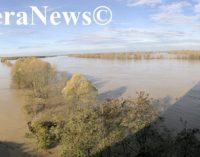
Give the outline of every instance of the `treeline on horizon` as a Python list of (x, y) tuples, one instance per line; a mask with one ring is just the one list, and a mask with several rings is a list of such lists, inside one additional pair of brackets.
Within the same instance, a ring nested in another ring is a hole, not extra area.
[[(144, 52), (140, 51), (136, 52), (116, 52), (98, 53), (78, 53), (66, 55), (70, 57), (81, 58), (101, 59), (120, 60), (130, 60), (134, 59), (136, 60), (140, 60), (145, 59), (143, 60), (160, 59), (176, 59), (195, 60), (200, 60), (200, 50), (176, 50), (178, 51), (159, 52)], [(0, 57), (1, 59), (1, 63), (6, 63), (10, 61), (15, 60), (22, 58), (28, 58), (33, 57), (38, 58), (55, 57), (60, 55), (44, 56), (36, 56), (32, 55), (34, 56), (25, 56), (7, 57)]]
[(106, 53), (88, 53), (76, 54), (72, 54), (68, 55), (69, 57), (82, 58), (86, 58), (103, 59), (120, 60), (130, 60), (134, 59), (136, 60), (140, 60), (145, 59), (143, 60), (160, 59), (181, 59), (196, 60), (200, 60), (200, 51), (188, 50), (182, 50), (184, 51), (179, 51), (161, 52), (130, 52)]
[(12, 62), (13, 61), (23, 58), (41, 58), (39, 59), (50, 57), (56, 57), (54, 56), (16, 56), (14, 57), (0, 57), (0, 59), (1, 63), (2, 63), (8, 66), (9, 67), (11, 67), (13, 65)]
[(20, 56), (6, 57), (1, 57), (0, 56), (1, 60), (2, 63), (6, 61), (7, 60), (16, 60), (22, 58), (32, 58), (30, 57), (40, 58), (53, 57), (55, 56), (36, 56), (32, 55), (34, 56)]

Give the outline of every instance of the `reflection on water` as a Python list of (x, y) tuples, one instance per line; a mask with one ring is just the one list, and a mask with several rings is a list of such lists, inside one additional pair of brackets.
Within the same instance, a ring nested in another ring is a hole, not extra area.
[(145, 91), (151, 94), (152, 98), (160, 98), (171, 97), (174, 101), (182, 96), (194, 86), (200, 79), (200, 75), (199, 71), (200, 67), (200, 62), (192, 61), (170, 60), (146, 60), (140, 61), (128, 60), (128, 61), (92, 59), (84, 59), (64, 57), (57, 57), (53, 58), (46, 58), (45, 60), (49, 61), (50, 63), (55, 64), (60, 71), (67, 71), (70, 73), (78, 72), (83, 74), (87, 76), (96, 86), (99, 90), (100, 94), (106, 97), (106, 93), (114, 97), (111, 92), (123, 87), (123, 91), (117, 93), (117, 95), (125, 97), (134, 96), (137, 91)]

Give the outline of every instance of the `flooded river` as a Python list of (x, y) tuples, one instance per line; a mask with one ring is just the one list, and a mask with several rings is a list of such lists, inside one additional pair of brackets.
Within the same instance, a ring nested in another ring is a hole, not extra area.
[(23, 103), (24, 103), (20, 93), (17, 91), (11, 88), (10, 68), (0, 63), (0, 156), (5, 157), (32, 157), (33, 155), (37, 156), (35, 142), (35, 140), (26, 138), (25, 134), (29, 132), (29, 131), (27, 127), (27, 117), (25, 116), (25, 112), (23, 112)]
[(176, 60), (137, 60), (139, 61), (131, 60), (127, 61), (94, 59), (84, 59), (64, 57), (56, 57), (54, 58), (50, 58), (44, 59), (53, 64), (57, 67), (59, 71), (66, 71), (69, 73), (73, 73), (77, 72), (86, 75), (93, 83), (98, 89), (100, 94), (98, 99), (103, 99), (121, 97), (134, 97), (137, 91), (144, 91), (150, 94), (151, 97), (158, 100), (157, 105), (160, 111), (164, 112), (165, 121), (169, 127), (172, 127), (172, 129), (181, 129), (182, 125), (179, 120), (187, 121), (189, 127), (193, 127), (200, 128), (199, 122), (200, 122), (200, 61)]
[(57, 67), (59, 71), (66, 71), (70, 73), (74, 73), (77, 72), (86, 75), (94, 84), (98, 89), (102, 97), (108, 98), (113, 97), (133, 97), (137, 91), (145, 91), (150, 94), (154, 98), (162, 98), (169, 97), (174, 100), (181, 97), (191, 89), (195, 85), (200, 81), (200, 62), (196, 61), (167, 60), (148, 60), (136, 61), (132, 60), (126, 61), (100, 60), (102, 59), (84, 59), (64, 57), (55, 57), (44, 59)]
[[(53, 57), (44, 59), (57, 67), (58, 71), (65, 71), (70, 74), (78, 72), (85, 75), (97, 88), (99, 92), (99, 99), (115, 98), (120, 97), (134, 97), (137, 91), (146, 91), (153, 98), (163, 100), (165, 105), (167, 103), (171, 105), (178, 101), (182, 97), (186, 95), (200, 81), (200, 61), (167, 60), (139, 60), (137, 61), (133, 60), (125, 61), (93, 59), (83, 59), (64, 57)], [(0, 139), (2, 141), (14, 141), (20, 143), (25, 143), (24, 133), (27, 131), (25, 118), (14, 90), (10, 88), (10, 70), (7, 66), (0, 64)], [(195, 115), (192, 122), (196, 124), (196, 120), (200, 119), (199, 113), (200, 109), (199, 99), (197, 98), (193, 109), (187, 106), (183, 107), (179, 102), (179, 107), (167, 114), (169, 115), (172, 113), (182, 115), (184, 111), (191, 109), (190, 112), (186, 114)], [(196, 96), (200, 95), (200, 93), (196, 92)], [(187, 117), (191, 119), (191, 115)]]

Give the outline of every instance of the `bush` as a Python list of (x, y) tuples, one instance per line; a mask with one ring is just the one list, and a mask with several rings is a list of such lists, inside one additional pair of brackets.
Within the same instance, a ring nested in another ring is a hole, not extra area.
[(61, 129), (62, 131), (61, 124), (61, 123), (49, 121), (45, 121), (39, 122), (41, 121), (37, 121), (33, 120), (35, 121), (31, 122), (28, 123), (29, 129), (32, 133), (36, 135), (37, 139), (37, 145), (39, 149), (47, 149), (52, 147), (58, 144), (60, 139)]
[(79, 109), (74, 112), (69, 113), (66, 118), (67, 119), (66, 124), (63, 131), (61, 140), (62, 148), (62, 157), (88, 157), (100, 152), (104, 149), (109, 147), (121, 141), (130, 135), (138, 131), (152, 122), (157, 115), (151, 104), (151, 100), (148, 95), (143, 92), (139, 93), (137, 98), (133, 100), (132, 99), (120, 100), (118, 99), (110, 100), (102, 104), (92, 106)]
[(87, 108), (88, 109), (78, 109), (75, 114), (73, 113), (72, 113), (67, 117), (67, 121), (65, 127), (64, 125), (64, 130), (62, 136), (62, 140), (61, 145), (62, 143), (62, 148), (61, 152), (63, 157), (88, 157), (95, 152), (98, 147), (99, 140), (100, 142), (103, 137), (104, 137), (103, 124), (101, 120), (95, 112), (91, 109)]
[(70, 80), (68, 81), (66, 86), (63, 90), (62, 92), (64, 97), (68, 104), (70, 104), (74, 106), (72, 107), (80, 106), (89, 105), (96, 102), (96, 98), (98, 93), (96, 88), (94, 87), (90, 81), (89, 81), (83, 76), (79, 74), (74, 74)]
[(44, 98), (48, 98), (51, 89), (51, 85), (53, 81), (55, 78), (55, 71), (51, 66), (50, 64), (42, 61), (42, 60), (35, 58), (20, 58), (22, 59), (18, 59), (16, 63), (12, 68), (12, 77), (13, 83), (17, 88), (21, 88), (31, 89), (35, 97)]

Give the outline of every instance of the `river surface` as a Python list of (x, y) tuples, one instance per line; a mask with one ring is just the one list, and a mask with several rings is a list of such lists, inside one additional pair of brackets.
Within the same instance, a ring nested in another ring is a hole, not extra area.
[(25, 139), (25, 135), (28, 131), (26, 118), (22, 108), (22, 102), (19, 96), (20, 96), (18, 92), (13, 89), (10, 88), (11, 84), (10, 75), (10, 68), (0, 63), (0, 156), (5, 157), (26, 157), (30, 156), (27, 152), (33, 151), (33, 141), (26, 138)]
[(26, 128), (26, 123), (24, 115), (22, 110), (22, 106), (20, 105), (19, 100), (17, 96), (17, 94), (14, 90), (10, 88), (10, 69), (6, 66), (2, 64), (0, 64), (0, 127), (1, 125), (0, 134), (0, 140), (3, 141), (4, 141), (4, 139), (8, 141), (13, 141), (24, 142), (21, 137), (25, 135), (23, 134), (22, 135), (22, 131), (24, 133)]
[(65, 57), (55, 57), (51, 58), (46, 58), (45, 60), (56, 66), (59, 71), (66, 71), (70, 73), (75, 73), (77, 72), (86, 75), (93, 83), (98, 89), (101, 96), (105, 98), (116, 97), (134, 97), (137, 91), (145, 91), (150, 94), (154, 98), (161, 99), (166, 97), (170, 98), (174, 100), (181, 97), (197, 84), (200, 80), (200, 62), (196, 61), (167, 60), (148, 60), (136, 61), (132, 60), (126, 61), (119, 61), (96, 59), (84, 59)]
[(176, 60), (169, 59), (163, 60), (133, 60), (125, 61), (113, 60), (91, 59), (86, 59), (63, 57), (56, 57), (52, 58), (46, 58), (45, 60), (56, 66), (59, 71), (66, 71), (69, 73), (75, 73), (77, 72), (83, 74), (92, 81), (94, 85), (98, 88), (99, 94), (99, 99), (104, 100), (108, 98), (127, 97), (135, 97), (137, 91), (144, 91), (150, 94), (151, 97), (160, 101), (156, 101), (156, 105), (161, 112), (163, 112), (163, 116), (167, 125), (173, 129), (177, 130), (182, 129), (183, 125), (180, 123), (180, 119), (187, 122), (187, 126), (196, 128), (200, 128), (200, 61)]

